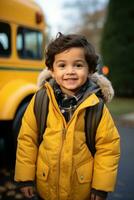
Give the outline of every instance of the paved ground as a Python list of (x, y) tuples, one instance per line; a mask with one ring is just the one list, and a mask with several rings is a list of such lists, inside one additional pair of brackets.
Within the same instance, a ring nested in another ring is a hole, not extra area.
[[(16, 187), (16, 186), (13, 181), (13, 172), (8, 173), (10, 172), (9, 171), (4, 169), (2, 170), (0, 170), (0, 200), (29, 200), (29, 199), (25, 198)], [(31, 198), (30, 200), (40, 200), (36, 197)]]
[(123, 126), (118, 126), (119, 134), (120, 132), (121, 144), (121, 156), (119, 165), (118, 176), (116, 185), (114, 193), (109, 194), (109, 196), (108, 200), (134, 200), (134, 183), (133, 185), (134, 179), (134, 155), (133, 157), (134, 151), (134, 125), (133, 127), (125, 126), (121, 125)]
[(127, 126), (131, 127), (132, 126), (133, 128), (134, 124), (134, 113), (130, 113), (128, 114), (122, 115), (119, 120), (120, 120), (121, 123)]
[(0, 199), (5, 200), (18, 200), (16, 199), (20, 200), (19, 199), (23, 200), (23, 197), (21, 193), (17, 190), (15, 185), (12, 180), (13, 180), (13, 175), (12, 171), (11, 173), (5, 169), (4, 169), (0, 171)]

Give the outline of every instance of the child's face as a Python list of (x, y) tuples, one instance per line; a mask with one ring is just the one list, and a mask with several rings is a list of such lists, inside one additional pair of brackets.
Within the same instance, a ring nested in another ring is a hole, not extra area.
[(84, 49), (82, 48), (71, 48), (69, 49), (56, 55), (55, 54), (55, 58), (52, 69), (52, 75), (53, 77), (60, 86), (62, 91), (67, 94), (70, 95), (74, 95), (77, 90), (86, 82), (89, 72), (88, 65), (85, 59), (84, 53)]

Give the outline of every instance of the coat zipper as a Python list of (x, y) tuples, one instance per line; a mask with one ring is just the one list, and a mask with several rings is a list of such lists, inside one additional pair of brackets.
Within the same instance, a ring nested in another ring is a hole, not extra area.
[(60, 169), (61, 155), (63, 146), (64, 142), (64, 141), (66, 138), (66, 128), (63, 128), (62, 131), (62, 136), (61, 145), (59, 153), (58, 167), (58, 183), (57, 188), (58, 200), (60, 199), (59, 194), (59, 183), (60, 179), (59, 181), (60, 175)]

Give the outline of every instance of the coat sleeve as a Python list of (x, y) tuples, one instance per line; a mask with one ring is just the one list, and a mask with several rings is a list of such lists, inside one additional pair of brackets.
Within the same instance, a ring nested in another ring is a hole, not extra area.
[(120, 152), (120, 139), (119, 135), (109, 111), (108, 110), (105, 104), (104, 106), (102, 118), (99, 125), (97, 129), (96, 138), (96, 153), (94, 159), (94, 166), (93, 175), (92, 188), (94, 188), (98, 190), (107, 191), (105, 192), (113, 191), (116, 182), (117, 172), (119, 162)]
[(15, 181), (19, 182), (26, 181), (34, 181), (35, 177), (36, 162), (38, 147), (38, 134), (36, 121), (33, 109), (34, 101), (34, 96), (27, 108), (23, 118), (21, 127), (18, 138), (17, 151), (16, 157), (15, 176)]

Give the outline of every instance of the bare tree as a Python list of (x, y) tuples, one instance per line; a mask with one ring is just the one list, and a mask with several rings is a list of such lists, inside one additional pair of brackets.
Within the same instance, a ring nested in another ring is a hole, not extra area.
[[(100, 0), (76, 0), (72, 2), (69, 2), (69, 1), (63, 5), (63, 10), (66, 9), (66, 13), (65, 17), (66, 21), (70, 21), (68, 29), (71, 32), (75, 32), (83, 34), (96, 46), (97, 51), (99, 51), (100, 47), (100, 42), (101, 34), (103, 26), (105, 20), (106, 12), (106, 6), (102, 5), (100, 1)], [(67, 11), (68, 9), (68, 13)]]

